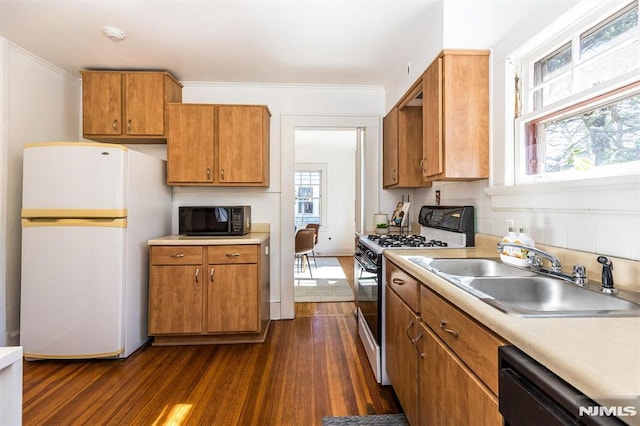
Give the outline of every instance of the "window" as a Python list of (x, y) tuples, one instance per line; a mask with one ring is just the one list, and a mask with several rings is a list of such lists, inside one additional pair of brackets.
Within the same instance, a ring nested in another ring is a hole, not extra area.
[(294, 183), (295, 187), (295, 223), (297, 227), (304, 227), (308, 223), (322, 223), (321, 210), (322, 193), (323, 189), (322, 180), (322, 170), (297, 170), (295, 173)]
[(525, 183), (540, 180), (582, 179), (592, 177), (639, 174), (640, 166), (640, 29), (638, 22), (638, 0), (616, 10), (610, 10), (604, 15), (600, 9), (593, 16), (606, 17), (595, 20), (584, 20), (522, 59), (521, 64), (523, 86), (521, 92), (522, 99), (516, 102), (523, 105), (522, 115), (516, 119), (516, 156), (516, 183)]

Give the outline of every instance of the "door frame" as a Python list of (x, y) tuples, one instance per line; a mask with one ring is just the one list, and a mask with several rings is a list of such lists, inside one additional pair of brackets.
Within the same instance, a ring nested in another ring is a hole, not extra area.
[(361, 128), (365, 129), (361, 155), (363, 168), (359, 173), (363, 180), (363, 193), (359, 196), (362, 201), (362, 207), (360, 212), (356, 212), (356, 216), (365, 218), (364, 223), (356, 223), (356, 232), (360, 232), (368, 226), (367, 220), (377, 211), (380, 182), (380, 163), (379, 159), (381, 118), (377, 115), (295, 115), (283, 114), (281, 120), (281, 177), (280, 276), (280, 306), (272, 306), (272, 312), (280, 312), (280, 319), (293, 319), (295, 315), (294, 286), (294, 214), (292, 206), (294, 205), (294, 176), (292, 172), (295, 168), (295, 129), (348, 129)]

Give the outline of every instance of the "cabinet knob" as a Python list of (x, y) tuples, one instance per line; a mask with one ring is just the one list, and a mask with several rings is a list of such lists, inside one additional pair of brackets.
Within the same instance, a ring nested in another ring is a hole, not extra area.
[(118, 120), (116, 119), (114, 120), (113, 120), (112, 124), (113, 130), (117, 130), (117, 128)]

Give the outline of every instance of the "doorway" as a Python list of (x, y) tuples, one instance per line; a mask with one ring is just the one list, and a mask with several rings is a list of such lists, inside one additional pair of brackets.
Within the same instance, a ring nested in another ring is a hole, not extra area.
[(316, 129), (300, 128), (295, 130), (294, 215), (296, 234), (294, 238), (296, 250), (309, 250), (304, 245), (304, 237), (300, 234), (302, 229), (315, 226), (317, 232), (311, 253), (298, 257), (294, 270), (294, 302), (346, 302), (354, 300), (353, 283), (348, 281), (351, 275), (343, 269), (344, 261), (353, 254), (353, 237), (355, 230), (356, 171), (358, 150), (358, 142), (362, 129), (322, 128)]
[(352, 168), (356, 181), (356, 196), (350, 200), (354, 204), (353, 215), (354, 231), (345, 232), (341, 235), (351, 239), (351, 245), (353, 247), (354, 233), (366, 228), (365, 218), (369, 217), (377, 208), (379, 185), (378, 167), (380, 132), (380, 120), (378, 116), (311, 116), (283, 115), (282, 120), (281, 214), (280, 289), (280, 303), (273, 302), (272, 311), (279, 308), (281, 319), (289, 319), (295, 317), (294, 284), (294, 243), (295, 229), (293, 225), (295, 197), (293, 180), (296, 160), (296, 130), (351, 130), (358, 129), (359, 138), (356, 157)]

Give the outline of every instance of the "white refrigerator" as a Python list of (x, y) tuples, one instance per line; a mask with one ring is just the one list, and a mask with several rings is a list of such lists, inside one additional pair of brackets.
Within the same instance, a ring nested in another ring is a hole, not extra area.
[(147, 240), (171, 233), (171, 191), (166, 185), (166, 161), (120, 145), (78, 142), (55, 142), (25, 145), (23, 165), (21, 308), (20, 338), (26, 359), (127, 357), (147, 341), (148, 270), (149, 266)]

